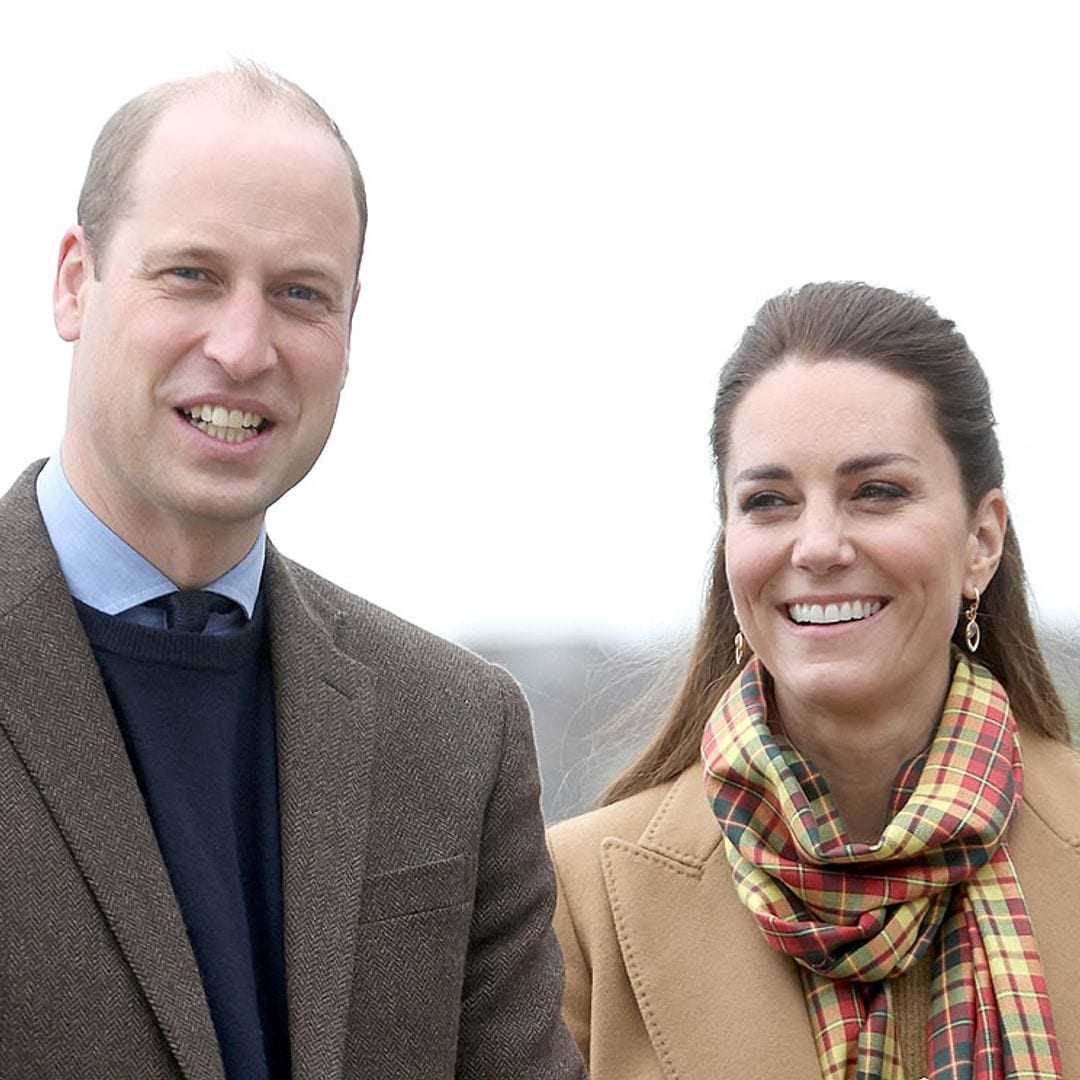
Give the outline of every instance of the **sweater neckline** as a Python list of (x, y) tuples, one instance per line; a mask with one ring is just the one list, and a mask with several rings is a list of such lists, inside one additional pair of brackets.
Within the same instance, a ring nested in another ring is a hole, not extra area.
[(251, 662), (257, 655), (263, 640), (266, 620), (264, 599), (260, 594), (252, 617), (244, 626), (233, 632), (215, 635), (177, 631), (139, 625), (118, 615), (109, 615), (73, 598), (75, 608), (95, 652), (99, 650), (134, 661), (205, 670), (230, 670)]

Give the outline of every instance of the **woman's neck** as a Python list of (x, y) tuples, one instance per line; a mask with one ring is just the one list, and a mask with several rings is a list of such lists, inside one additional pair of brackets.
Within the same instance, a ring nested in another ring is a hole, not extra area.
[(850, 842), (876, 842), (886, 827), (896, 778), (902, 764), (918, 754), (928, 743), (939, 722), (951, 677), (951, 661), (942, 672), (926, 679), (900, 702), (865, 704), (844, 711), (795, 698), (778, 686), (773, 687), (774, 701), (788, 738), (824, 777)]

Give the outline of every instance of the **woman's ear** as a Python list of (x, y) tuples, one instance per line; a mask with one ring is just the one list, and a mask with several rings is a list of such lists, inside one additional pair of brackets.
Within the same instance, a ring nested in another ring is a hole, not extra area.
[(1002, 556), (1008, 520), (1008, 508), (1001, 489), (993, 488), (984, 495), (972, 516), (965, 587), (965, 592), (974, 586), (983, 592), (996, 572)]

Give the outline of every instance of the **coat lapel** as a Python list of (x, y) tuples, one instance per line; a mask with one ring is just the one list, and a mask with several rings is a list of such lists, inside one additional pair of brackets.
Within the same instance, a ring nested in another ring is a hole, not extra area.
[(601, 846), (604, 875), (622, 955), (644, 1023), (666, 1076), (686, 1080), (766, 1076), (797, 1080), (819, 1080), (820, 1074), (800, 983), (795, 967), (769, 947), (737, 897), (716, 823), (709, 810), (697, 770), (689, 770), (674, 785), (637, 844), (609, 837)]
[(1058, 744), (1021, 730), (1024, 766), (1024, 802), (1007, 841), (1031, 919), (1049, 994), (1066, 1077), (1080, 1076), (1080, 1031), (1075, 1020), (1080, 1014), (1080, 936), (1077, 932), (1076, 898), (1080, 896), (1080, 806), (1076, 797), (1080, 789), (1080, 755)]
[(329, 1080), (342, 1076), (350, 989), (354, 970), (361, 887), (364, 867), (374, 723), (374, 696), (369, 671), (352, 657), (360, 647), (348, 640), (349, 624), (333, 610), (324, 610), (319, 597), (299, 579), (301, 573), (272, 549), (268, 549), (269, 611), (275, 685), (283, 872), (285, 960), (294, 1080)]
[(27, 470), (0, 505), (4, 554), (0, 576), (0, 684), (4, 689), (0, 722), (54, 819), (146, 999), (184, 1076), (190, 1080), (223, 1080), (216, 1039), (196, 963), (152, 827), (98, 669), (37, 510), (34, 486), (37, 467)]
[[(769, 947), (735, 893), (719, 833), (701, 789), (699, 770), (691, 769), (676, 782), (636, 845), (610, 837), (601, 847), (605, 880), (622, 955), (646, 1029), (667, 1076), (687, 1080), (761, 1076), (819, 1080), (815, 1048), (795, 967)], [(1071, 1018), (1080, 1013), (1080, 944), (1073, 905), (1061, 898), (1080, 895), (1080, 815), (1075, 798), (1080, 785), (1080, 755), (1032, 735), (1024, 738), (1025, 802), (1008, 841), (1037, 937), (1067, 1075), (1080, 1063), (1080, 1038), (1072, 1038)]]

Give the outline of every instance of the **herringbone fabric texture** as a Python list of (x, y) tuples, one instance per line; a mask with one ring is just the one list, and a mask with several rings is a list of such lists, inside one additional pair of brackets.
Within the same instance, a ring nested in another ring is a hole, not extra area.
[(825, 783), (768, 716), (764, 666), (755, 658), (725, 695), (707, 724), (702, 745), (707, 791), (721, 827), (739, 898), (755, 917), (768, 943), (799, 963), (824, 1080), (904, 1080), (892, 1005), (890, 978), (904, 974), (928, 948), (936, 948), (928, 1053), (934, 1080), (1061, 1080), (1062, 1070), (1037, 945), (1004, 837), (1019, 803), (1024, 773), (1005, 691), (985, 668), (959, 655), (938, 732), (927, 749), (905, 767), (894, 791), (891, 820), (877, 843), (849, 843)]
[[(321, 579), (267, 547), (265, 591), (275, 689), (286, 976), (293, 1080), (584, 1080), (582, 1060), (559, 1019), (563, 964), (550, 926), (555, 884), (544, 844), (535, 753), (527, 706), (508, 674)], [(34, 466), (0, 503), (0, 1079), (13, 1080), (224, 1080), (224, 1071), (194, 952), (107, 691), (36, 506)]]

